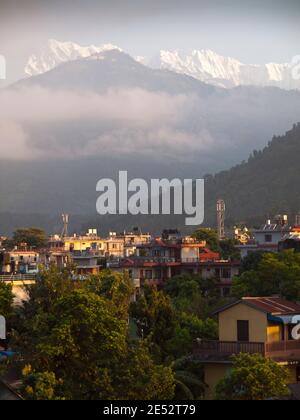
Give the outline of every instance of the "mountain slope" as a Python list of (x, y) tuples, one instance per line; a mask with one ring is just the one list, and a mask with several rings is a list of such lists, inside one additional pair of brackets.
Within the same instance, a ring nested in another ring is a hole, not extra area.
[(207, 221), (212, 221), (211, 216), (214, 212), (216, 199), (222, 197), (226, 202), (228, 221), (248, 221), (259, 222), (276, 214), (287, 213), (294, 221), (294, 217), (300, 210), (300, 194), (299, 190), (300, 168), (299, 162), (300, 150), (300, 122), (284, 135), (274, 138), (263, 151), (256, 151), (250, 156), (249, 160), (233, 168), (206, 179), (206, 205)]
[[(282, 90), (277, 88), (243, 87), (224, 89), (208, 85), (191, 77), (164, 70), (154, 70), (145, 66), (118, 50), (109, 50), (86, 58), (64, 63), (46, 73), (26, 79), (0, 92), (0, 123), (2, 144), (0, 168), (0, 212), (23, 214), (38, 213), (52, 216), (63, 211), (84, 216), (94, 215), (98, 221), (114, 229), (115, 220), (96, 216), (95, 204), (97, 199), (96, 188), (97, 181), (102, 178), (115, 178), (120, 170), (129, 170), (129, 178), (200, 178), (206, 173), (213, 173), (232, 166), (246, 158), (253, 149), (261, 149), (274, 134), (285, 132), (296, 121), (300, 121), (300, 92)], [(223, 192), (212, 185), (210, 203)], [(207, 215), (214, 215), (214, 203)], [(245, 203), (245, 215), (250, 216)]]
[[(230, 227), (239, 222), (246, 222), (249, 226), (260, 225), (268, 218), (278, 214), (288, 214), (292, 224), (295, 219), (295, 215), (300, 212), (300, 194), (299, 190), (300, 168), (299, 162), (300, 150), (300, 122), (284, 135), (275, 137), (263, 150), (253, 152), (247, 161), (227, 171), (223, 171), (213, 176), (205, 176), (205, 217), (204, 226), (216, 226), (216, 203), (219, 198), (224, 198), (226, 205), (226, 226)], [(184, 226), (184, 217), (171, 215), (172, 216), (112, 216), (103, 218), (100, 223), (98, 218), (90, 218), (82, 225), (85, 229), (92, 225), (99, 228), (121, 230), (136, 225), (152, 232), (159, 233), (165, 228), (172, 228), (176, 227), (191, 233), (195, 228)]]
[[(231, 226), (238, 222), (246, 222), (251, 226), (260, 224), (268, 217), (281, 213), (289, 214), (291, 222), (300, 210), (300, 195), (299, 190), (300, 168), (299, 162), (300, 150), (300, 122), (284, 135), (276, 137), (261, 151), (254, 151), (248, 161), (213, 176), (205, 176), (205, 226), (215, 226), (216, 220), (216, 200), (222, 197), (226, 203), (226, 225)], [(40, 191), (36, 194), (31, 190), (32, 194), (25, 201), (28, 207), (23, 214), (19, 212), (18, 201), (9, 203), (13, 214), (1, 213), (0, 222), (1, 233), (10, 233), (16, 227), (28, 226), (37, 224), (43, 226), (51, 232), (60, 230), (60, 212), (67, 211), (71, 214), (72, 230), (83, 232), (91, 227), (96, 227), (103, 235), (111, 231), (122, 231), (139, 225), (144, 231), (160, 233), (162, 229), (178, 227), (189, 232), (193, 231), (193, 227), (185, 228), (183, 216), (96, 216), (92, 209), (97, 195), (92, 187), (92, 180), (95, 175), (89, 171), (90, 181), (83, 184), (82, 176), (85, 166), (91, 162), (82, 162), (82, 166), (77, 169), (77, 175), (70, 169), (66, 171), (62, 164), (58, 164), (55, 169), (49, 163), (44, 167), (44, 171), (39, 170), (39, 174), (43, 173), (43, 180), (34, 179), (36, 183), (48, 188), (44, 196)], [(29, 177), (38, 171), (34, 166), (28, 164), (27, 174), (23, 167), (17, 176), (20, 176), (17, 193), (20, 194), (28, 182), (33, 182), (33, 177)], [(66, 191), (66, 178), (63, 186), (62, 179), (67, 172), (74, 183), (68, 182), (69, 186), (73, 185), (72, 190)], [(0, 191), (5, 190), (4, 184), (11, 180), (9, 176), (0, 176)], [(105, 172), (108, 176), (112, 176), (113, 170), (108, 162)], [(42, 214), (32, 214), (32, 208), (42, 209)], [(7, 164), (2, 173), (10, 174), (11, 168)], [(157, 177), (161, 176), (160, 167), (154, 167)], [(80, 216), (76, 214), (80, 204), (84, 206)], [(95, 170), (94, 164), (89, 166)], [(50, 190), (55, 185), (54, 191)]]
[(226, 168), (247, 157), (254, 148), (262, 148), (265, 144), (265, 140), (277, 132), (284, 132), (296, 121), (300, 120), (300, 92), (282, 90), (277, 88), (243, 87), (224, 89), (205, 84), (191, 77), (164, 70), (157, 70), (146, 67), (119, 50), (109, 50), (86, 58), (64, 63), (49, 72), (23, 80), (13, 86), (11, 91), (18, 96), (13, 98), (17, 104), (11, 107), (13, 114), (23, 101), (22, 96), (24, 92), (30, 100), (33, 116), (42, 114), (43, 125), (38, 122), (31, 123), (26, 121), (26, 137), (28, 142), (35, 147), (38, 156), (47, 149), (47, 158), (56, 153), (61, 157), (77, 157), (121, 153), (125, 156), (135, 153), (144, 158), (180, 160), (193, 164), (197, 163), (200, 173), (211, 172)]

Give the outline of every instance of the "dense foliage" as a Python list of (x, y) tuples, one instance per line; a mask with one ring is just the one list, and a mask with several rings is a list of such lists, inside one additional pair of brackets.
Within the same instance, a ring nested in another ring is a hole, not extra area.
[(243, 296), (270, 296), (278, 294), (292, 301), (299, 301), (300, 297), (300, 254), (292, 250), (279, 253), (268, 253), (258, 254), (256, 262), (254, 256), (251, 257), (255, 263), (249, 266), (250, 270), (244, 272), (238, 277), (234, 279), (232, 291), (233, 295), (239, 298)]
[(47, 235), (45, 231), (41, 229), (32, 227), (33, 228), (27, 228), (17, 229), (13, 234), (12, 239), (6, 241), (5, 245), (9, 248), (22, 244), (26, 244), (30, 247), (37, 248), (37, 249), (45, 247), (48, 241)]
[(275, 362), (260, 355), (239, 354), (233, 358), (233, 367), (229, 374), (224, 379), (220, 381), (216, 388), (216, 398), (220, 400), (265, 400), (271, 398), (285, 396), (289, 394), (288, 388), (286, 384), (288, 373), (286, 369)]
[(13, 308), (12, 308), (14, 296), (12, 290), (11, 284), (7, 284), (2, 282), (0, 282), (0, 315), (4, 316), (7, 320), (11, 317), (13, 312)]
[(170, 366), (160, 364), (155, 362), (149, 350), (149, 346), (147, 340), (134, 340), (129, 334), (128, 316), (131, 288), (131, 283), (128, 276), (104, 272), (97, 276), (93, 276), (90, 281), (77, 283), (70, 280), (70, 273), (66, 269), (62, 274), (52, 267), (50, 271), (44, 272), (37, 284), (28, 288), (29, 300), (18, 310), (17, 331), (15, 335), (13, 345), (22, 355), (24, 382), (23, 392), (30, 399), (172, 399), (174, 395), (174, 375)]
[(300, 123), (281, 137), (275, 137), (263, 151), (254, 151), (247, 161), (229, 170), (221, 172), (214, 176), (206, 176), (206, 185), (205, 212), (207, 216), (205, 222), (209, 224), (215, 223), (215, 207), (217, 199), (221, 197), (225, 200), (227, 224), (242, 220), (250, 224), (260, 224), (267, 214), (279, 214), (283, 212), (293, 218), (300, 208), (300, 200), (298, 190), (298, 180), (300, 176), (300, 168), (298, 159), (300, 151)]
[(209, 228), (200, 228), (194, 232), (192, 236), (199, 241), (205, 241), (209, 249), (220, 254), (220, 257), (224, 259), (240, 259), (240, 254), (239, 250), (235, 247), (238, 243), (233, 239), (229, 239), (219, 240), (218, 235), (216, 230)]

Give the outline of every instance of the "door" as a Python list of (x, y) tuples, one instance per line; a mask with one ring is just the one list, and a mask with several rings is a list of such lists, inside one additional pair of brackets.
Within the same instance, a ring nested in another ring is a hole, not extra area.
[(249, 321), (239, 320), (237, 322), (237, 341), (242, 342), (249, 342)]

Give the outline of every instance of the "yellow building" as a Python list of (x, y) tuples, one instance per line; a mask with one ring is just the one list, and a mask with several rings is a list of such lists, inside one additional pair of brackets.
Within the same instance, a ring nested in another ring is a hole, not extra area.
[(300, 320), (300, 306), (296, 304), (277, 297), (251, 298), (246, 297), (241, 300), (222, 308), (215, 313), (219, 319), (219, 341), (201, 341), (197, 344), (195, 352), (203, 361), (205, 369), (205, 382), (208, 386), (207, 398), (211, 398), (214, 393), (215, 386), (232, 368), (231, 356), (241, 353), (261, 354), (287, 367), (290, 373), (289, 384), (300, 383), (300, 334), (295, 335), (296, 325)]
[(105, 247), (105, 240), (101, 238), (94, 236), (73, 236), (75, 237), (64, 238), (64, 247), (65, 251), (71, 251), (69, 252), (78, 251), (86, 251), (90, 249), (97, 251), (103, 252), (104, 255)]
[(112, 258), (121, 258), (130, 256), (134, 254), (137, 246), (150, 242), (151, 238), (150, 234), (136, 233), (137, 232), (129, 233), (125, 232), (122, 234), (118, 235), (114, 232), (111, 232), (108, 238), (101, 238), (97, 235), (97, 231), (91, 228), (86, 235), (82, 236), (75, 235), (71, 237), (61, 237), (57, 235), (50, 238), (49, 243), (48, 241), (49, 250), (59, 252), (57, 251), (70, 252), (80, 252), (91, 251), (99, 253), (101, 257)]

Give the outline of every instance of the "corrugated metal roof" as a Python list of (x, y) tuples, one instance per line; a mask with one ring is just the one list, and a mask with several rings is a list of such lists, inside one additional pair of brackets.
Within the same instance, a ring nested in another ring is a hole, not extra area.
[(254, 298), (250, 297), (246, 297), (241, 300), (252, 306), (254, 306), (268, 313), (282, 315), (287, 314), (300, 313), (300, 305), (286, 300), (279, 297), (258, 297)]
[(245, 297), (240, 300), (238, 300), (228, 305), (221, 308), (214, 312), (215, 315), (226, 310), (238, 304), (243, 303), (259, 310), (268, 314), (275, 315), (279, 315), (300, 314), (300, 305), (284, 299), (280, 297)]

